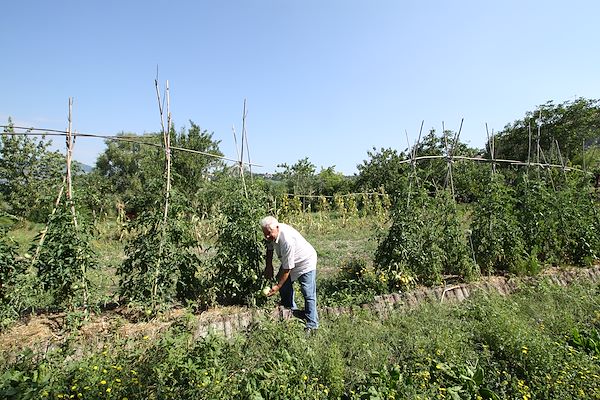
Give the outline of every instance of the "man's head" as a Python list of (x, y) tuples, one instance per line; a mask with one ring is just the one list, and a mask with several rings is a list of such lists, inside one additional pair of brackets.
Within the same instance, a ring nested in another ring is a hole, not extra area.
[(271, 216), (267, 216), (261, 220), (260, 224), (265, 238), (270, 241), (275, 241), (279, 234), (279, 223), (276, 218)]

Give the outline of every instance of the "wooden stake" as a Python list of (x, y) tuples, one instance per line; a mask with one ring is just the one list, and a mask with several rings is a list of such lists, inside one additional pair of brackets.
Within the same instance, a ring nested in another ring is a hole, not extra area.
[(532, 136), (531, 127), (531, 123), (529, 120), (528, 125), (528, 154), (527, 161), (528, 171), (529, 169), (531, 152), (531, 142)]
[(170, 137), (171, 121), (170, 104), (169, 83), (167, 79), (166, 84), (166, 90), (167, 112), (167, 129), (163, 131), (165, 145), (166, 167), (166, 179), (165, 198), (165, 202), (163, 222), (164, 226), (166, 226), (167, 222), (171, 185), (171, 160)]
[(70, 205), (71, 211), (73, 218), (74, 225), (77, 230), (77, 226), (78, 227), (75, 209), (73, 197), (72, 184), (72, 157), (73, 147), (72, 124), (72, 111), (73, 99), (69, 97), (68, 127), (66, 137), (66, 183), (67, 187), (66, 192), (66, 198)]
[[(163, 144), (165, 152), (165, 176), (166, 180), (165, 193), (165, 204), (163, 217), (163, 221), (161, 229), (161, 236), (159, 244), (159, 256), (157, 262), (156, 269), (154, 273), (154, 277), (152, 289), (152, 301), (154, 302), (158, 293), (158, 280), (160, 271), (162, 248), (163, 250), (167, 227), (169, 202), (170, 186), (170, 169), (171, 165), (170, 150), (170, 135), (167, 129), (165, 129), (165, 124), (163, 110), (158, 82), (158, 76), (155, 80), (155, 86), (156, 90), (163, 136)], [(170, 130), (171, 119), (170, 114), (169, 91), (168, 80), (166, 83), (165, 96), (167, 99), (167, 121)]]
[(491, 139), (489, 132), (487, 122), (486, 124), (486, 132), (488, 140), (488, 144), (490, 152), (490, 155), (492, 163), (492, 174), (495, 174), (496, 170), (495, 154), (494, 135), (492, 131), (492, 133)]
[[(424, 124), (424, 120), (422, 120), (417, 141), (414, 146), (410, 151), (411, 156), (412, 176), (409, 176), (409, 183), (407, 197), (407, 209), (410, 205), (411, 191), (412, 181), (413, 179), (417, 180), (416, 163), (416, 155), (422, 133), (423, 128)], [(407, 140), (408, 142), (408, 135)], [(410, 148), (410, 143), (409, 146)]]
[[(244, 171), (244, 164), (243, 160), (244, 154), (244, 137), (246, 113), (246, 100), (244, 99), (243, 107), (242, 122), (242, 127), (241, 140), (239, 165), (240, 169), (240, 175), (242, 183), (244, 193), (246, 198), (248, 198), (248, 194), (247, 189), (245, 182)], [(237, 146), (237, 140), (236, 142), (236, 148)]]
[(247, 117), (246, 103), (246, 99), (244, 99), (244, 122), (242, 132), (243, 138), (246, 145), (246, 150), (248, 162), (250, 179), (252, 180), (253, 176), (252, 171), (252, 166), (250, 156), (247, 132), (245, 121)]
[(557, 148), (557, 153), (559, 158), (559, 162), (560, 162), (563, 168), (562, 169), (563, 173), (566, 179), (566, 175), (565, 164), (562, 157), (560, 150), (558, 141), (556, 140), (555, 139), (556, 150)]

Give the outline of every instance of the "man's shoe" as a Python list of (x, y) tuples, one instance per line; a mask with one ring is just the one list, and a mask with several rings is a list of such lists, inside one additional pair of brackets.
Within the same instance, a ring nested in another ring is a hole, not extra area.
[(292, 314), (293, 316), (302, 320), (304, 320), (306, 319), (305, 312), (304, 310), (292, 310)]
[(316, 335), (317, 329), (318, 328), (311, 328), (307, 327), (306, 329), (305, 327), (305, 334), (307, 337)]

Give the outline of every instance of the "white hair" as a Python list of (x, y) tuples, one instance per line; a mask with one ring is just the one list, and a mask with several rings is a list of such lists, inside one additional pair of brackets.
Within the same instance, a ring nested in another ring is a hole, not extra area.
[(271, 216), (265, 216), (260, 222), (261, 229), (262, 228), (271, 228), (276, 227), (279, 223), (277, 219), (275, 217)]

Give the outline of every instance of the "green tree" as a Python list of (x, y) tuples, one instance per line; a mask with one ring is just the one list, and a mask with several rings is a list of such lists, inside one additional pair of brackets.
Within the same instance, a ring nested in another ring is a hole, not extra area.
[(328, 196), (332, 196), (336, 193), (349, 193), (351, 185), (351, 180), (346, 177), (340, 172), (335, 172), (335, 165), (327, 168), (321, 168), (321, 170), (316, 177), (316, 190), (319, 195)]
[(64, 156), (57, 151), (52, 152), (48, 149), (52, 141), (47, 141), (43, 135), (40, 139), (23, 135), (13, 135), (12, 120), (8, 119), (9, 128), (5, 128), (3, 133), (0, 137), (0, 195), (4, 200), (9, 212), (17, 217), (29, 219), (38, 222), (44, 221), (52, 208), (53, 200), (57, 194), (63, 178), (65, 165)]
[(183, 193), (190, 199), (194, 199), (197, 195), (199, 190), (204, 187), (211, 173), (225, 166), (220, 158), (223, 155), (219, 149), (220, 141), (213, 140), (213, 134), (205, 130), (201, 130), (199, 126), (190, 120), (190, 129), (183, 128), (178, 134), (171, 130), (172, 140), (171, 146), (183, 148), (199, 152), (212, 154), (217, 157), (214, 157), (204, 154), (173, 150), (172, 159), (173, 187)]
[[(149, 207), (164, 196), (165, 182), (165, 153), (161, 134), (153, 133), (140, 136), (132, 134), (123, 134), (119, 135), (123, 140), (108, 141), (106, 150), (97, 158), (95, 170), (100, 176), (105, 178), (113, 193), (124, 202), (129, 212), (137, 213)], [(197, 153), (187, 152), (180, 148), (222, 156), (218, 148), (219, 142), (212, 139), (212, 134), (201, 130), (199, 126), (191, 121), (191, 129), (182, 128), (180, 132), (170, 129), (171, 146), (175, 147), (171, 152), (171, 164), (172, 190), (180, 192), (194, 204), (198, 202), (198, 192), (206, 182), (210, 173), (223, 165), (219, 158)]]
[[(495, 137), (496, 158), (537, 161), (537, 144), (539, 131), (539, 146), (545, 153), (546, 160), (549, 161), (551, 148), (555, 156), (553, 161), (558, 161), (558, 149), (554, 146), (558, 141), (561, 158), (566, 162), (581, 154), (583, 146), (599, 145), (600, 137), (600, 100), (579, 98), (572, 101), (567, 101), (560, 104), (555, 104), (551, 101), (539, 106), (535, 110), (526, 112), (524, 117), (506, 125), (504, 129)], [(545, 161), (540, 155), (540, 163)], [(530, 131), (531, 133), (531, 146), (530, 143)], [(491, 148), (488, 143), (487, 149)]]
[(386, 149), (382, 148), (378, 151), (374, 146), (372, 150), (367, 152), (369, 159), (364, 160), (362, 164), (356, 165), (359, 172), (355, 185), (357, 190), (366, 192), (373, 191), (378, 191), (382, 186), (395, 202), (399, 195), (405, 192), (408, 186), (408, 175), (410, 164), (403, 162), (406, 158), (405, 153), (398, 153), (397, 150), (389, 148)]
[(107, 177), (100, 175), (96, 169), (90, 172), (77, 174), (73, 177), (74, 196), (78, 211), (84, 215), (88, 219), (94, 223), (100, 221), (107, 216), (114, 216), (118, 198), (111, 190), (111, 184)]
[[(289, 192), (293, 193), (295, 195), (303, 195), (308, 196), (313, 195), (316, 191), (316, 178), (315, 174), (316, 166), (309, 161), (308, 156), (306, 158), (299, 160), (294, 164), (290, 166), (286, 163), (277, 165), (278, 168), (282, 168), (285, 169), (281, 172), (276, 173), (277, 178), (285, 181)], [(302, 196), (302, 208), (306, 209), (310, 202), (309, 198)]]
[(278, 168), (283, 168), (283, 171), (277, 173), (278, 177), (286, 181), (288, 188), (288, 190), (294, 194), (300, 194), (307, 195), (312, 194), (315, 190), (315, 176), (316, 166), (309, 161), (308, 156), (306, 158), (299, 160), (294, 164), (290, 166), (285, 163), (277, 165)]
[(136, 214), (152, 205), (163, 197), (164, 189), (164, 152), (162, 148), (162, 137), (157, 134), (147, 134), (140, 136), (122, 133), (117, 135), (124, 140), (108, 141), (106, 150), (98, 156), (95, 167), (95, 171), (108, 182), (112, 192), (125, 203), (127, 211)]

